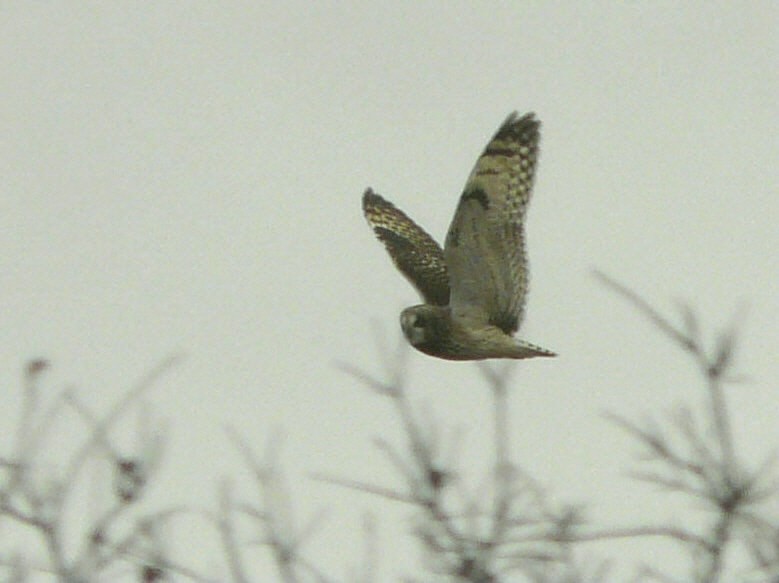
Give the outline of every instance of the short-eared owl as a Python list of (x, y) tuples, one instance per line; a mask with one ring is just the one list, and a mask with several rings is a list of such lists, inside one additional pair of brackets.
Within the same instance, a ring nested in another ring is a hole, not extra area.
[(432, 356), (453, 360), (475, 360), (491, 358), (508, 358), (521, 359), (542, 356), (556, 356), (553, 352), (512, 337), (522, 321), (528, 280), (524, 238), (524, 220), (531, 194), (538, 155), (540, 123), (531, 112), (521, 117), (515, 112), (506, 119), (478, 159), (467, 181), (442, 249), (435, 240), (404, 213), (369, 188), (363, 195), (363, 211), (376, 236), (383, 242), (397, 267), (421, 294), (424, 304), (406, 308), (401, 314), (401, 326), (408, 341), (417, 349)]

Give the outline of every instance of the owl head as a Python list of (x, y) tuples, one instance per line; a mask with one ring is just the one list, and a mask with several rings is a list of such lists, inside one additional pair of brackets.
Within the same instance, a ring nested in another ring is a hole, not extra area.
[(400, 321), (403, 332), (410, 344), (423, 352), (427, 352), (442, 343), (450, 334), (451, 322), (448, 308), (426, 304), (406, 308), (401, 312)]

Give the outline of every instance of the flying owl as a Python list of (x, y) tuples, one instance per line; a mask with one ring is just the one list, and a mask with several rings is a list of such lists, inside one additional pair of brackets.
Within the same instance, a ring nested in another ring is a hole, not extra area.
[(513, 337), (522, 320), (528, 283), (528, 269), (525, 251), (524, 220), (531, 195), (538, 156), (540, 123), (531, 112), (521, 117), (515, 111), (502, 124), (477, 161), (466, 183), (442, 249), (434, 239), (398, 208), (368, 188), (363, 195), (362, 203), (364, 215), (378, 238), (385, 246), (395, 264), (422, 296), (424, 303), (401, 311), (400, 322), (405, 336), (412, 346), (428, 355), (449, 360), (477, 360), (493, 358), (522, 359), (541, 356), (555, 356), (554, 352)]

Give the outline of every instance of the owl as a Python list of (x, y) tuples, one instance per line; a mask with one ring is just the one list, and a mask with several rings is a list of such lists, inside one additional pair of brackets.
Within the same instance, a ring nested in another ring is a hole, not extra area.
[(404, 309), (400, 316), (401, 329), (412, 347), (428, 355), (449, 360), (478, 360), (494, 358), (522, 359), (543, 356), (555, 356), (554, 352), (513, 337), (523, 318), (528, 282), (528, 269), (525, 250), (524, 221), (532, 190), (539, 149), (540, 123), (531, 112), (520, 117), (515, 111), (505, 120), (478, 159), (467, 181), (446, 237), (444, 248), (403, 212), (369, 188), (364, 193), (362, 203), (364, 215), (378, 239), (384, 244), (396, 266), (419, 292), (425, 303)]

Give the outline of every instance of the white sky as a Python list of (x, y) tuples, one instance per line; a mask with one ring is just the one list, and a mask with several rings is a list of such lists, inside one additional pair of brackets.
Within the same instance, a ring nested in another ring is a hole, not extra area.
[[(253, 485), (223, 431), (229, 423), (260, 451), (276, 427), (286, 434), (283, 457), (301, 516), (326, 507), (329, 516), (314, 557), (337, 578), (361, 559), (359, 525), (364, 511), (377, 512), (384, 581), (414, 569), (407, 545), (408, 510), (306, 479), (310, 470), (386, 484), (394, 478), (369, 440), (377, 434), (400, 444), (400, 433), (387, 405), (336, 368), (338, 360), (381, 374), (373, 329), (378, 322), (395, 346), (400, 308), (418, 301), (361, 218), (360, 193), (370, 184), (442, 240), (465, 179), (487, 140), (510, 110), (535, 111), (542, 121), (542, 157), (527, 229), (533, 281), (522, 338), (560, 352), (557, 359), (520, 362), (512, 402), (513, 446), (520, 462), (562, 501), (591, 502), (590, 517), (604, 525), (674, 517), (666, 498), (626, 478), (634, 447), (599, 414), (608, 409), (638, 420), (683, 402), (699, 403), (703, 393), (692, 363), (590, 273), (595, 266), (626, 283), (670, 315), (677, 299), (693, 302), (711, 336), (744, 304), (747, 308), (736, 366), (753, 380), (729, 392), (740, 449), (755, 462), (779, 444), (779, 331), (779, 68), (779, 4), (767, 2), (520, 3), (289, 3), (219, 2), (5, 3), (0, 12), (0, 175), (0, 409), (7, 437), (18, 415), (21, 369), (29, 357), (47, 357), (55, 366), (44, 379), (51, 392), (76, 385), (95, 411), (104, 411), (126, 388), (172, 352), (188, 356), (151, 394), (151, 408), (168, 422), (170, 437), (159, 488), (149, 493), (150, 508), (179, 502), (215, 508), (218, 481), (229, 474), (248, 498)], [(415, 397), (427, 403), (440, 419), (463, 425), (472, 455), (485, 444), (489, 400), (474, 364), (438, 361), (414, 352), (409, 358)], [(170, 542), (176, 558), (215, 573), (222, 554), (201, 522)], [(591, 551), (614, 556), (628, 545), (609, 545)], [(632, 557), (651, 547), (637, 543)]]

